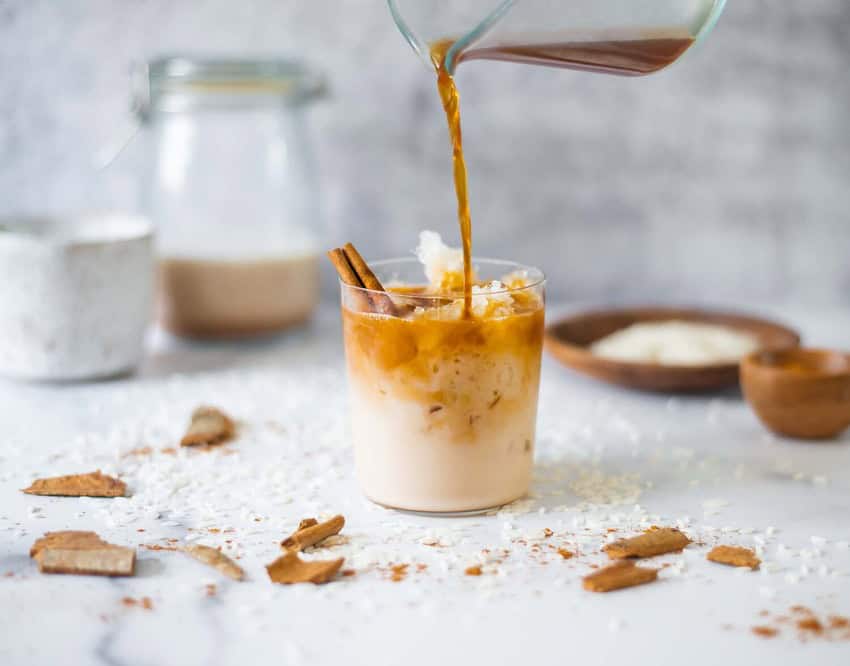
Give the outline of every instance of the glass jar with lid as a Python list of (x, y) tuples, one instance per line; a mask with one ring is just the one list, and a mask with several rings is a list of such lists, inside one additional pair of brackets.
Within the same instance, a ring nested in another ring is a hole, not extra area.
[(152, 144), (148, 207), (157, 227), (159, 265), (158, 318), (161, 325), (173, 333), (193, 337), (235, 337), (279, 331), (308, 319), (319, 297), (318, 253), (320, 240), (318, 194), (312, 149), (306, 125), (305, 108), (324, 92), (324, 79), (298, 62), (283, 60), (234, 60), (169, 57), (149, 62), (135, 107), (143, 125), (148, 128)]

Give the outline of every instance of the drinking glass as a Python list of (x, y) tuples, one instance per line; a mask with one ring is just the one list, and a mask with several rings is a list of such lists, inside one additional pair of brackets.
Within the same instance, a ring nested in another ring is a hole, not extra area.
[[(343, 326), (347, 363), (356, 471), (363, 492), (372, 500), (387, 507), (422, 512), (460, 513), (485, 510), (518, 499), (527, 492), (531, 479), (544, 322), (544, 277), (540, 271), (508, 262), (475, 260), (477, 275), (486, 282), (523, 270), (523, 286), (489, 295), (512, 305), (500, 315), (465, 318), (462, 313), (462, 299), (418, 295), (412, 290), (391, 293), (398, 316), (378, 313), (374, 305), (387, 295), (341, 283)], [(421, 281), (422, 266), (414, 259), (371, 263), (383, 285), (399, 282), (407, 286)]]

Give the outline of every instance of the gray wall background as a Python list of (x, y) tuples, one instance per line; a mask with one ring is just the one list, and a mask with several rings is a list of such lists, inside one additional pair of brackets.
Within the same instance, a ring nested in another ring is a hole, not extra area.
[[(714, 35), (680, 65), (650, 78), (633, 80), (503, 64), (469, 63), (460, 72), (477, 254), (508, 257), (542, 266), (550, 276), (550, 292), (559, 299), (832, 303), (850, 305), (850, 2), (846, 0), (732, 0)], [(329, 243), (352, 239), (370, 256), (399, 254), (413, 248), (418, 228), (436, 228), (451, 240), (457, 237), (447, 140), (433, 81), (393, 27), (383, 0), (0, 0), (0, 213), (133, 204), (142, 164), (129, 155), (104, 175), (91, 169), (91, 156), (125, 127), (129, 63), (172, 51), (298, 55), (324, 68), (332, 80), (333, 98), (315, 109), (312, 119), (320, 161)]]

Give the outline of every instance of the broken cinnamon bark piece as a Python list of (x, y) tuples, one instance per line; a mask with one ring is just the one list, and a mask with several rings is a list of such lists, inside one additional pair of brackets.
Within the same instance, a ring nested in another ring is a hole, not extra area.
[(295, 551), (289, 551), (265, 567), (273, 583), (288, 584), (305, 583), (324, 584), (333, 578), (342, 566), (345, 558), (340, 558), (327, 561), (303, 561)]
[(135, 553), (134, 549), (119, 547), (113, 547), (105, 549), (84, 550), (46, 549), (38, 559), (39, 569), (42, 573), (86, 575), (98, 575), (114, 577), (123, 576), (130, 576), (134, 575)]
[(30, 556), (36, 560), (42, 573), (117, 576), (130, 576), (134, 575), (135, 559), (135, 550), (107, 543), (98, 537), (97, 533), (84, 531), (48, 532), (34, 543), (30, 551)]
[(109, 546), (108, 542), (102, 541), (95, 532), (87, 531), (59, 531), (55, 532), (48, 532), (42, 537), (36, 540), (29, 552), (31, 558), (37, 559), (44, 550), (53, 548), (72, 549), (76, 549), (83, 550)]
[(583, 578), (583, 586), (585, 590), (596, 592), (607, 592), (648, 583), (657, 580), (658, 570), (638, 566), (632, 561), (621, 561), (599, 570)]
[(755, 554), (753, 550), (743, 547), (735, 546), (717, 545), (706, 556), (708, 560), (726, 565), (738, 567), (747, 567), (753, 570), (758, 569), (761, 561)]
[(302, 520), (297, 530), (289, 537), (281, 542), (281, 548), (285, 550), (291, 550), (297, 552), (318, 544), (325, 539), (339, 533), (345, 524), (345, 518), (341, 515), (337, 515), (325, 522), (319, 523), (313, 518)]
[(100, 497), (120, 497), (126, 495), (126, 484), (118, 479), (101, 473), (100, 469), (92, 473), (68, 475), (38, 479), (33, 482), (31, 486), (21, 491), (27, 494), (49, 496)]
[(223, 443), (233, 438), (235, 434), (235, 425), (232, 419), (216, 407), (202, 406), (194, 410), (189, 427), (181, 442), (181, 446), (200, 446), (205, 445), (209, 446)]
[(607, 545), (603, 549), (611, 559), (642, 558), (679, 551), (692, 542), (687, 536), (679, 530), (674, 528), (651, 528), (638, 536), (619, 540)]
[(216, 569), (224, 575), (234, 580), (239, 581), (243, 580), (244, 576), (244, 570), (226, 555), (217, 549), (204, 545), (196, 544), (183, 549), (186, 553), (195, 559)]

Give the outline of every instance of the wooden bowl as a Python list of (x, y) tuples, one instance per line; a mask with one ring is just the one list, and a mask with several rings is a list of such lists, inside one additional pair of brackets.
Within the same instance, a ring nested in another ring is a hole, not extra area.
[(814, 349), (795, 349), (776, 352), (761, 351), (748, 355), (741, 363), (741, 379), (744, 395), (764, 425), (777, 434), (804, 439), (823, 439), (835, 437), (850, 426), (850, 354), (834, 351)]
[(736, 314), (690, 309), (651, 307), (602, 310), (571, 316), (549, 325), (546, 332), (546, 348), (561, 363), (574, 370), (607, 382), (635, 389), (662, 392), (703, 392), (736, 386), (738, 382), (738, 363), (728, 363), (696, 366), (690, 365), (664, 365), (652, 363), (636, 363), (603, 358), (592, 353), (588, 348), (592, 343), (616, 331), (637, 323), (677, 320), (726, 326), (756, 336), (762, 350), (779, 350), (798, 347), (801, 338), (795, 331), (770, 321)]

